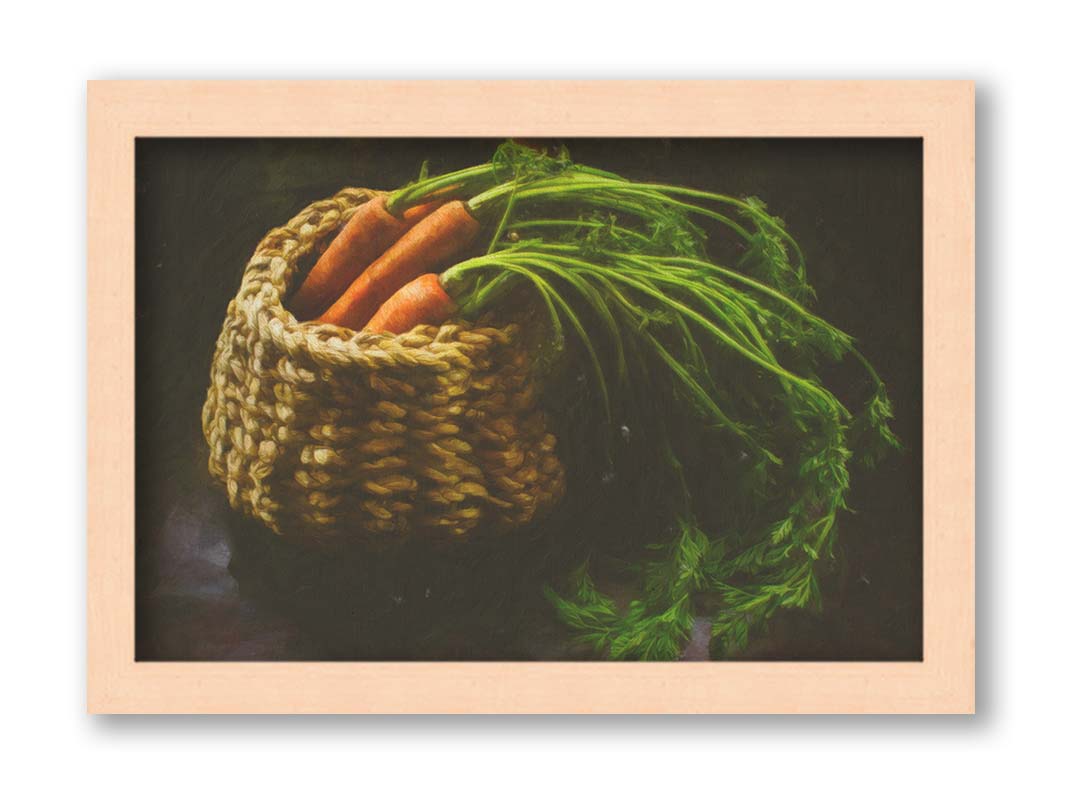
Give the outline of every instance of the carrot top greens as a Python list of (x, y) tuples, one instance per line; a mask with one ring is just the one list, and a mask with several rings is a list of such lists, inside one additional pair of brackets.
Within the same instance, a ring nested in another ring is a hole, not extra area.
[[(567, 586), (546, 587), (545, 594), (581, 639), (614, 659), (675, 659), (690, 637), (696, 608), (712, 616), (712, 647), (717, 654), (739, 653), (777, 609), (819, 605), (818, 567), (833, 557), (840, 511), (845, 511), (850, 467), (855, 457), (868, 466), (901, 444), (888, 426), (893, 415), (885, 386), (852, 338), (811, 311), (813, 297), (801, 248), (763, 202), (670, 185), (638, 182), (572, 163), (565, 151), (556, 158), (507, 142), (489, 164), (415, 183), (390, 197), (391, 209), (445, 196), (469, 196), (467, 206), (491, 234), (484, 253), (456, 264), (441, 275), (441, 285), (471, 319), (509, 302), (536, 302), (544, 311), (547, 334), (541, 354), (549, 392), (572, 393), (575, 377), (584, 383), (579, 403), (564, 410), (563, 428), (589, 440), (590, 447), (575, 447), (577, 472), (610, 480), (618, 469), (641, 475), (636, 505), (647, 511), (649, 528), (639, 558), (619, 560), (591, 537), (586, 558)], [(868, 400), (850, 411), (822, 380), (828, 364), (851, 359), (868, 383)], [(598, 588), (592, 576), (607, 565), (640, 578), (641, 595), (622, 606)], [(708, 255), (733, 241), (733, 263)], [(709, 456), (718, 465), (713, 476), (706, 473)]]

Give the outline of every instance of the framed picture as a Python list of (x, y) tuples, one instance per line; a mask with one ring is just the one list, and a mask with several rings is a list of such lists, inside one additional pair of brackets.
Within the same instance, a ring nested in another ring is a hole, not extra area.
[(974, 713), (974, 91), (971, 82), (473, 82), (91, 82), (88, 87), (89, 432), (88, 707), (94, 713)]

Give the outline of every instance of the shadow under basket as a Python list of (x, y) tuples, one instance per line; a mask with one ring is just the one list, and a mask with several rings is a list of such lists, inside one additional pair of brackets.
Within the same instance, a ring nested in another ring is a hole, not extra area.
[(314, 203), (262, 240), (247, 266), (237, 296), (230, 302), (211, 366), (211, 381), (202, 415), (211, 475), (226, 487), (231, 505), (287, 538), (327, 544), (350, 540), (385, 544), (408, 535), (464, 538), (476, 532), (502, 533), (540, 518), (559, 502), (564, 490), (564, 472), (538, 396), (540, 384), (531, 374), (532, 360), (521, 325), (459, 322), (419, 327), (400, 335), (352, 331), (332, 325), (298, 321), (283, 305), (286, 297), (358, 206), (378, 193), (363, 189), (346, 189), (329, 199)]

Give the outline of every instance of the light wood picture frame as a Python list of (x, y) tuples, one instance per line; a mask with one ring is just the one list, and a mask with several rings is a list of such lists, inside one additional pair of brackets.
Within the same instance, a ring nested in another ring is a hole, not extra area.
[[(88, 598), (88, 711), (101, 713), (973, 713), (975, 706), (975, 607), (974, 84), (967, 81), (533, 81), (119, 82), (88, 83)], [(618, 137), (922, 137), (923, 145), (923, 656), (920, 662), (522, 663), (492, 662), (139, 662), (135, 659), (134, 478), (134, 139), (156, 137), (408, 137), (429, 136)]]

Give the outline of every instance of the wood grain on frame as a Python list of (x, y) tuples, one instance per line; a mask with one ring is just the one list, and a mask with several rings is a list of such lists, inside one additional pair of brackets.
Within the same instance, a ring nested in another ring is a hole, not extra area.
[[(100, 713), (970, 713), (974, 710), (974, 85), (966, 81), (802, 82), (613, 81), (265, 82), (90, 82), (88, 86), (88, 709)], [(924, 660), (916, 663), (623, 663), (336, 663), (137, 663), (134, 659), (134, 143), (136, 136), (428, 136), (921, 136), (924, 141), (924, 513)]]

